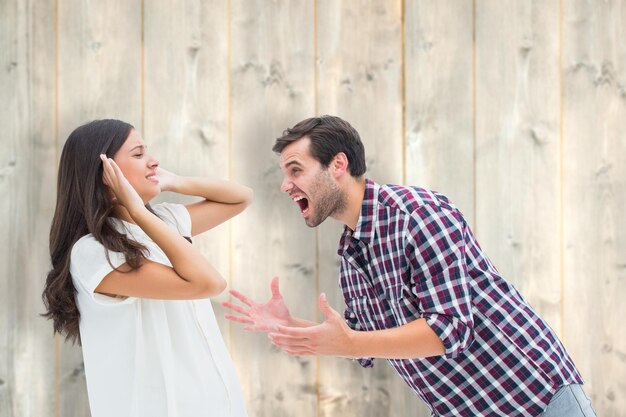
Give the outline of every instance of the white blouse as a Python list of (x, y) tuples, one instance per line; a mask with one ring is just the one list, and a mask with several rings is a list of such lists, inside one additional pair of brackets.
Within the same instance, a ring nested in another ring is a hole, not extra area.
[[(117, 298), (93, 292), (105, 276), (113, 269), (107, 260), (104, 247), (90, 234), (81, 238), (72, 248), (70, 270), (77, 293), (76, 299), (80, 314), (80, 331), (90, 407), (92, 417), (184, 417), (213, 416), (247, 417), (235, 369), (218, 327), (210, 300), (160, 300), (129, 297)], [(184, 236), (191, 236), (191, 221), (187, 208), (178, 204), (162, 203), (152, 207), (158, 216)], [(170, 262), (161, 249), (136, 225), (115, 219), (115, 226), (122, 232), (148, 248), (150, 260), (171, 266)], [(113, 267), (117, 267), (126, 261), (122, 253), (108, 251)]]

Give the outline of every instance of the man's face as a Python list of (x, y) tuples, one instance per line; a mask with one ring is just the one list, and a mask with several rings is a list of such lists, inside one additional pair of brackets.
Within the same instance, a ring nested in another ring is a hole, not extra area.
[(280, 190), (286, 192), (299, 207), (301, 213), (309, 227), (316, 227), (328, 217), (339, 213), (346, 208), (346, 200), (344, 194), (332, 176), (328, 168), (324, 168), (309, 152), (310, 141), (309, 137), (303, 137), (284, 148), (280, 156), (280, 164), (284, 177)]

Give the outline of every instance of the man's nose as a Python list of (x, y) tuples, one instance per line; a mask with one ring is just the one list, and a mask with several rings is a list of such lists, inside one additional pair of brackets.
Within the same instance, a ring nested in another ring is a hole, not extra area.
[(292, 183), (286, 178), (284, 178), (281, 185), (280, 190), (282, 192), (288, 193), (291, 189), (292, 187)]

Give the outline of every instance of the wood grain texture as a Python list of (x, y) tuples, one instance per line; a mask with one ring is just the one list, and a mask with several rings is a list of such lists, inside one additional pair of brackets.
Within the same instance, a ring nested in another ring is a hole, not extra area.
[(473, 15), (472, 2), (451, 1), (405, 2), (405, 99), (406, 103), (405, 124), (406, 141), (405, 146), (405, 182), (441, 192), (460, 208), (470, 225), (474, 224), (474, 183), (473, 90)]
[[(529, 302), (558, 334), (561, 330), (560, 227), (559, 218), (560, 214), (559, 59), (559, 1), (536, 1), (520, 2), (514, 1), (476, 2), (476, 233), (479, 241), (505, 279), (515, 285)], [(510, 19), (512, 12), (517, 18)]]
[[(220, 0), (208, 1), (188, 0), (183, 2), (155, 1), (144, 2), (144, 138), (150, 146), (150, 151), (158, 158), (161, 167), (181, 175), (192, 176), (207, 176), (213, 178), (227, 178), (229, 174), (228, 99), (228, 43), (223, 35), (228, 32), (228, 15), (227, 4)], [(193, 242), (225, 278), (229, 280), (229, 224), (223, 224), (208, 232), (194, 238)], [(225, 341), (229, 342), (229, 325), (223, 317), (223, 309), (218, 302), (227, 298), (226, 292), (215, 299), (213, 306)], [(188, 203), (199, 199), (164, 192), (153, 203), (163, 201)]]
[[(315, 319), (316, 305), (315, 234), (304, 225), (297, 206), (279, 189), (282, 178), (278, 157), (271, 151), (274, 141), (284, 129), (314, 112), (313, 2), (235, 0), (231, 2), (231, 51), (232, 178), (255, 189), (255, 201), (245, 213), (233, 222), (232, 286), (258, 300), (266, 300), (270, 297), (269, 283), (273, 275), (280, 275), (282, 291), (295, 316)], [(272, 347), (265, 333), (247, 333), (238, 326), (232, 330), (232, 350), (235, 363), (240, 372), (243, 389), (250, 415), (261, 417), (315, 416), (317, 412), (316, 358), (291, 357)]]
[[(337, 285), (339, 264), (336, 249), (342, 225), (330, 219), (315, 231), (307, 228), (293, 203), (278, 191), (282, 176), (270, 147), (282, 130), (311, 115), (329, 113), (344, 117), (358, 129), (367, 148), (368, 176), (380, 182), (405, 182), (441, 191), (461, 208), (493, 262), (559, 333), (580, 370), (599, 416), (622, 416), (626, 407), (626, 331), (620, 322), (626, 314), (621, 298), (626, 294), (626, 228), (622, 212), (626, 206), (625, 123), (625, 0), (471, 1), (261, 0), (164, 1), (0, 0), (0, 145), (0, 191), (4, 197), (0, 210), (0, 342), (0, 417), (33, 416), (86, 417), (89, 413), (80, 348), (61, 344), (57, 362), (50, 324), (37, 315), (44, 310), (39, 297), (49, 265), (48, 236), (55, 200), (56, 164), (66, 136), (81, 123), (108, 116), (125, 120), (139, 128), (164, 167), (183, 174), (230, 177), (255, 188), (255, 203), (240, 217), (194, 240), (236, 288), (260, 300), (269, 297), (269, 281), (276, 273), (295, 315), (316, 320), (318, 292), (325, 291), (333, 308), (345, 307)], [(224, 322), (221, 308), (216, 304), (216, 314), (233, 354), (251, 416), (427, 416), (426, 408), (383, 360), (371, 371), (345, 359), (292, 358), (271, 347), (264, 334), (251, 334)]]
[[(344, 118), (359, 131), (365, 147), (368, 170), (367, 176), (381, 183), (390, 182), (401, 183), (403, 174), (402, 77), (402, 5), (401, 1), (379, 2), (357, 1), (319, 1), (317, 5), (317, 88), (318, 114), (331, 114)], [(337, 358), (321, 358), (320, 363), (320, 416), (405, 416), (426, 415), (416, 396), (384, 360), (377, 360), (374, 369), (363, 369), (355, 362)], [(330, 305), (342, 312), (345, 305), (338, 287), (339, 262), (336, 252), (342, 225), (329, 219), (318, 228), (319, 262), (319, 289), (327, 294)]]
[(626, 290), (626, 223), (623, 212), (626, 205), (626, 137), (626, 52), (624, 48), (626, 13), (626, 1), (569, 1), (563, 3), (563, 181), (564, 320), (564, 336), (566, 345), (586, 382), (586, 391), (590, 394), (599, 416), (612, 417), (623, 416), (626, 409), (626, 330), (623, 323), (626, 316), (626, 306), (623, 301)]
[(2, 129), (2, 151), (0, 155), (0, 191), (4, 202), (0, 207), (0, 215), (3, 220), (0, 226), (0, 334), (0, 417), (19, 417), (52, 416), (55, 411), (55, 386), (54, 347), (50, 324), (38, 315), (44, 311), (41, 299), (41, 292), (49, 264), (48, 237), (51, 216), (54, 208), (55, 176), (54, 97), (54, 40), (53, 3), (48, 1), (40, 2), (3, 1), (0, 5), (0, 15), (3, 21), (0, 27), (0, 99), (3, 104), (0, 110), (0, 125)]
[[(59, 20), (58, 25), (58, 86), (59, 152), (70, 132), (78, 126), (94, 119), (111, 118), (121, 119), (136, 126), (141, 126), (141, 3), (117, 0), (104, 2), (77, 1), (59, 2), (58, 9)], [(89, 409), (81, 348), (67, 344), (61, 345), (60, 360), (60, 378), (58, 382), (60, 391), (60, 417), (83, 417), (89, 415)]]

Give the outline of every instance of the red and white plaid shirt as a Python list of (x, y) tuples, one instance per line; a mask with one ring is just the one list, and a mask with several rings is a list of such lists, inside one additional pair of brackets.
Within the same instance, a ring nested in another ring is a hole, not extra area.
[[(552, 329), (537, 314), (514, 287), (503, 279), (479, 246), (460, 211), (441, 194), (420, 188), (394, 185), (379, 185), (368, 179), (360, 216), (355, 232), (346, 227), (340, 241), (338, 253), (341, 257), (340, 285), (346, 302), (345, 318), (352, 329), (363, 331), (379, 330), (401, 326), (422, 317), (443, 341), (445, 348), (444, 356), (417, 359), (389, 359), (390, 364), (437, 416), (537, 416), (546, 408), (554, 392), (562, 385), (583, 382), (581, 376)], [(373, 367), (372, 358), (358, 359), (362, 366)]]

